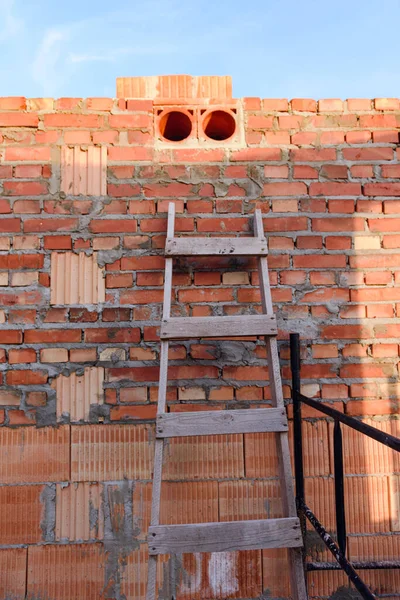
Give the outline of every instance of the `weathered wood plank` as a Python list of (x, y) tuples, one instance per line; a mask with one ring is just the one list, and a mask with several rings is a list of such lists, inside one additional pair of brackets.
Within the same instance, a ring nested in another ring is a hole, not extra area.
[(265, 335), (268, 336), (277, 335), (277, 329), (276, 320), (274, 315), (247, 315), (243, 316), (209, 317), (187, 317), (164, 319), (161, 324), (160, 335), (160, 339), (173, 339), (208, 338), (240, 336)]
[[(155, 440), (155, 449), (153, 475), (151, 518), (151, 525), (156, 525), (159, 523), (161, 492), (162, 466), (163, 464), (164, 442), (164, 438), (159, 438)], [(159, 384), (157, 414), (165, 413), (168, 370), (168, 359), (169, 341), (161, 341)], [(173, 258), (167, 258), (165, 268), (164, 300), (163, 301), (163, 318), (168, 318), (170, 315), (171, 302)], [(157, 591), (156, 586), (157, 556), (149, 556), (146, 597), (146, 600), (156, 600)], [(167, 229), (168, 235), (172, 237), (174, 234), (175, 220), (175, 205), (170, 202), (168, 210), (168, 218)]]
[(163, 525), (151, 526), (148, 533), (149, 555), (199, 552), (228, 552), (240, 550), (294, 547), (301, 547), (302, 540), (299, 518), (284, 518), (276, 519), (252, 520), (218, 523), (207, 523), (167, 526)]
[[(283, 432), (276, 435), (277, 451), (281, 483), (282, 501), (285, 516), (294, 517), (296, 513), (295, 498), (290, 460), (288, 433)], [(280, 407), (284, 405), (280, 372), (279, 356), (276, 339), (267, 337), (266, 342), (272, 400), (275, 406)], [(291, 586), (293, 600), (307, 600), (307, 595), (302, 554), (300, 548), (291, 548), (288, 553), (289, 559)], [(258, 267), (263, 314), (273, 314), (273, 308), (269, 278), (267, 257), (259, 257)], [(261, 211), (256, 209), (254, 223), (254, 232), (258, 239), (264, 239), (264, 230)]]
[(192, 412), (184, 413), (167, 413), (158, 415), (156, 425), (156, 436), (164, 438), (169, 437), (177, 437), (242, 433), (273, 432), (289, 431), (285, 410), (276, 408), (267, 408), (265, 409), (248, 409)]
[(248, 256), (259, 256), (268, 254), (267, 242), (265, 238), (203, 238), (184, 237), (180, 238), (167, 238), (165, 248), (165, 256), (212, 256), (225, 255)]

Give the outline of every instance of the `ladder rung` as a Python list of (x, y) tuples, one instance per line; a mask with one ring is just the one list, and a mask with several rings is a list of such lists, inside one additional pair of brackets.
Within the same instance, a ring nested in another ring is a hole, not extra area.
[(157, 416), (156, 429), (156, 436), (161, 438), (208, 435), (268, 432), (281, 432), (288, 431), (288, 425), (285, 410), (280, 408), (266, 408), (262, 409), (247, 409), (189, 412), (185, 413), (165, 413)]
[(268, 255), (267, 239), (249, 238), (192, 238), (170, 238), (166, 240), (165, 253), (166, 256), (209, 256), (230, 255), (243, 256), (247, 255), (258, 256)]
[(230, 337), (260, 335), (277, 335), (277, 330), (276, 319), (274, 315), (264, 315), (227, 316), (225, 317), (185, 317), (164, 319), (161, 324), (160, 333), (160, 339), (179, 339), (202, 338)]
[(296, 516), (289, 518), (252, 520), (246, 521), (222, 522), (179, 525), (164, 525), (150, 526), (148, 537), (149, 555), (200, 552), (228, 552), (240, 550), (301, 547), (303, 546), (299, 520)]

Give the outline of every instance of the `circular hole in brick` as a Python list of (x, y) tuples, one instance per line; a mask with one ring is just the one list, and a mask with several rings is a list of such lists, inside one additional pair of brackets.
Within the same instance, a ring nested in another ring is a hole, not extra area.
[(167, 140), (176, 142), (184, 140), (189, 137), (192, 131), (192, 121), (188, 115), (184, 112), (172, 110), (162, 114), (159, 120), (159, 130), (162, 137)]
[(234, 135), (236, 128), (236, 122), (232, 114), (232, 113), (222, 110), (214, 110), (205, 114), (203, 121), (203, 131), (208, 138), (218, 141), (226, 140)]

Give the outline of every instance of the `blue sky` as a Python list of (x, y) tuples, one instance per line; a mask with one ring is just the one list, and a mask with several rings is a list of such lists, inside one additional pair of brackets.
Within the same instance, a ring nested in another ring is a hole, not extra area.
[(120, 0), (70, 0), (63, 2), (48, 0), (0, 0), (0, 95), (51, 96), (114, 96), (116, 76), (128, 76), (185, 73), (195, 75), (232, 75), (234, 96), (339, 98), (358, 97), (400, 97), (398, 33), (400, 20), (400, 0), (363, 1), (263, 0), (242, 1), (236, 0), (132, 0), (128, 2)]

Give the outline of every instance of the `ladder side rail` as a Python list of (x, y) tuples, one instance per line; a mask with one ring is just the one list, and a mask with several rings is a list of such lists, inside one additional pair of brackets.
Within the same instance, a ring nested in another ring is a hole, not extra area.
[[(151, 517), (150, 526), (159, 525), (160, 513), (162, 471), (164, 443), (164, 438), (156, 438), (155, 443), (152, 496)], [(162, 340), (160, 350), (160, 364), (158, 397), (157, 414), (165, 413), (166, 405), (166, 398), (168, 371), (168, 362), (169, 340)], [(165, 258), (165, 275), (163, 305), (163, 313), (162, 318), (169, 318), (171, 309), (172, 280), (173, 262), (173, 258)], [(146, 600), (156, 600), (157, 555), (150, 555), (148, 563), (148, 578), (147, 585)], [(174, 237), (175, 215), (175, 207), (174, 203), (169, 203), (168, 212), (167, 233), (167, 237)]]
[[(275, 434), (277, 446), (281, 486), (282, 501), (285, 517), (296, 517), (297, 513), (291, 466), (288, 433), (284, 432)], [(265, 337), (268, 365), (270, 376), (271, 395), (274, 407), (284, 407), (277, 340), (276, 338)], [(290, 568), (291, 589), (295, 600), (307, 600), (307, 595), (301, 550), (292, 548), (288, 549)], [(273, 315), (273, 307), (269, 279), (268, 262), (266, 257), (258, 257), (258, 267), (262, 308), (264, 314)], [(264, 230), (261, 211), (256, 208), (254, 220), (254, 235), (259, 238), (264, 238)]]

